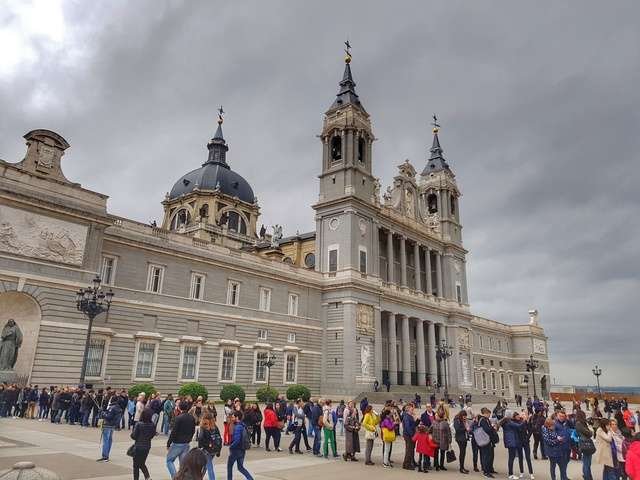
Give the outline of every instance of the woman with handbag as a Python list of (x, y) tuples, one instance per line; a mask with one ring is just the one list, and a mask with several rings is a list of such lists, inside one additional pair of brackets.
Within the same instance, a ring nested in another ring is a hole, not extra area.
[(374, 441), (377, 436), (377, 427), (380, 420), (377, 414), (373, 410), (373, 406), (369, 405), (364, 409), (364, 416), (362, 424), (365, 430), (365, 439), (366, 443), (365, 452), (365, 465), (375, 465), (371, 460), (371, 456), (374, 444)]
[(156, 434), (156, 425), (152, 422), (153, 411), (148, 408), (144, 408), (140, 414), (139, 419), (135, 424), (130, 436), (134, 441), (134, 443), (127, 452), (133, 459), (133, 480), (139, 480), (139, 473), (141, 470), (146, 480), (150, 480), (150, 475), (146, 463), (147, 458), (151, 447), (151, 440)]
[(451, 431), (448, 421), (443, 416), (442, 411), (437, 415), (432, 427), (433, 440), (438, 444), (438, 449), (436, 452), (434, 459), (434, 466), (436, 471), (442, 470), (446, 472), (445, 461), (447, 452), (450, 448), (452, 438)]
[(584, 480), (593, 480), (591, 469), (592, 458), (596, 449), (592, 439), (593, 433), (587, 422), (585, 411), (579, 410), (576, 413), (576, 422), (575, 429), (579, 437), (578, 448), (582, 456), (582, 471)]
[(274, 448), (277, 451), (281, 452), (280, 445), (281, 431), (283, 424), (279, 419), (272, 403), (268, 403), (265, 408), (263, 417), (265, 418), (263, 424), (265, 431), (265, 451), (272, 451), (269, 447), (271, 438), (273, 438)]
[(345, 438), (345, 452), (342, 457), (346, 461), (358, 461), (354, 454), (361, 452), (360, 451), (359, 431), (361, 426), (359, 419), (358, 411), (356, 409), (353, 401), (349, 401), (348, 406), (344, 413), (345, 431), (346, 429)]
[(387, 468), (392, 467), (390, 460), (391, 447), (396, 438), (395, 427), (396, 425), (390, 412), (386, 407), (381, 414), (380, 419), (380, 425), (382, 434), (383, 446), (383, 466)]
[(459, 472), (463, 474), (467, 474), (470, 472), (465, 467), (465, 462), (468, 439), (467, 414), (466, 410), (461, 410), (454, 418), (453, 424), (455, 432), (455, 439), (459, 449)]

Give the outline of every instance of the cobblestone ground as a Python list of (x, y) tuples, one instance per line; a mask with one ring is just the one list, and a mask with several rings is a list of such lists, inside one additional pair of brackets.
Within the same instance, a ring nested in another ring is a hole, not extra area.
[[(0, 470), (9, 468), (17, 462), (26, 460), (59, 473), (64, 480), (96, 479), (107, 480), (123, 480), (132, 478), (131, 458), (124, 454), (131, 443), (128, 431), (115, 432), (110, 463), (98, 463), (100, 438), (98, 429), (64, 425), (54, 425), (47, 421), (15, 419), (0, 419)], [(256, 479), (313, 479), (332, 480), (366, 478), (371, 480), (415, 477), (420, 478), (425, 475), (418, 472), (414, 473), (400, 469), (404, 450), (402, 439), (394, 444), (392, 458), (395, 462), (395, 469), (384, 469), (381, 464), (381, 443), (376, 441), (373, 457), (376, 466), (364, 466), (362, 454), (358, 463), (347, 463), (342, 460), (317, 458), (308, 453), (301, 455), (288, 455), (287, 446), (293, 436), (283, 436), (282, 447), (284, 452), (267, 452), (262, 448), (252, 448), (247, 455), (246, 465)], [(160, 435), (155, 439), (147, 463), (153, 480), (169, 479), (164, 460), (166, 436)], [(473, 472), (469, 475), (458, 474), (456, 462), (451, 464), (446, 472), (428, 472), (428, 477), (480, 479), (482, 475)], [(500, 444), (496, 449), (495, 469), (500, 473), (495, 478), (507, 478), (507, 462), (506, 449)], [(550, 479), (548, 461), (534, 460), (535, 479)], [(225, 447), (220, 458), (216, 459), (216, 476), (221, 479), (226, 478), (226, 462), (227, 452)], [(572, 461), (569, 467), (569, 477), (574, 480), (581, 478), (581, 462)], [(594, 479), (601, 478), (601, 466), (593, 464)], [(467, 469), (472, 469), (469, 446), (466, 464)], [(338, 451), (342, 452), (343, 438), (338, 435)], [(234, 478), (243, 478), (236, 470)], [(364, 440), (362, 435), (361, 446), (364, 451)]]

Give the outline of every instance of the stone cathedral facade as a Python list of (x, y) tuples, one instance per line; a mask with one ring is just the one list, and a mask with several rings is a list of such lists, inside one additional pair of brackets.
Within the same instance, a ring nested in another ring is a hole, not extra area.
[[(202, 164), (194, 158), (194, 169), (176, 181), (163, 200), (163, 223), (149, 225), (109, 214), (106, 195), (88, 190), (64, 176), (60, 162), (69, 145), (63, 137), (46, 129), (26, 133), (27, 153), (21, 162), (0, 161), (0, 324), (14, 318), (25, 337), (15, 368), (18, 375), (40, 385), (78, 383), (88, 329), (86, 318), (75, 307), (75, 292), (97, 276), (116, 294), (110, 312), (96, 317), (87, 358), (87, 381), (95, 385), (127, 386), (136, 382), (153, 382), (161, 392), (174, 392), (183, 382), (200, 381), (215, 395), (225, 383), (240, 383), (250, 395), (267, 382), (282, 391), (290, 384), (301, 383), (324, 395), (351, 396), (370, 391), (375, 380), (391, 383), (393, 391), (415, 392), (447, 388), (450, 393), (511, 397), (530, 394), (548, 395), (550, 377), (546, 337), (534, 310), (522, 325), (507, 324), (474, 315), (469, 308), (465, 250), (462, 243), (461, 190), (440, 144), (438, 125), (434, 122), (432, 145), (418, 171), (407, 159), (386, 189), (374, 175), (372, 120), (357, 95), (348, 54), (336, 99), (325, 114), (318, 148), (319, 196), (315, 206), (316, 231), (283, 238), (278, 225), (271, 234), (257, 228), (260, 210), (253, 188), (233, 167), (232, 151), (222, 132), (222, 111)], [(532, 355), (541, 365), (532, 377), (525, 363)]]

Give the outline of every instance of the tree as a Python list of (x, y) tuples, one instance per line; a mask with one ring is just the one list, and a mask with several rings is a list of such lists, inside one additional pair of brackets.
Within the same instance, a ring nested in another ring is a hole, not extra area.
[(150, 398), (152, 394), (157, 392), (156, 388), (152, 384), (146, 383), (140, 383), (133, 386), (129, 388), (128, 393), (129, 397), (136, 398), (140, 393), (145, 392), (146, 398)]
[(206, 402), (208, 395), (208, 391), (201, 383), (193, 382), (182, 385), (178, 392), (178, 396), (185, 396), (190, 395), (194, 401), (201, 395)]
[(259, 388), (256, 392), (256, 398), (261, 402), (266, 403), (275, 401), (280, 393), (274, 388), (269, 386), (264, 386)]
[(222, 389), (220, 393), (220, 397), (223, 401), (232, 400), (236, 398), (243, 402), (245, 399), (245, 393), (244, 389), (240, 386), (235, 384), (228, 384), (230, 385), (225, 385)]
[(286, 394), (287, 399), (291, 400), (295, 400), (298, 398), (302, 398), (302, 400), (307, 401), (310, 399), (311, 393), (308, 387), (304, 385), (296, 384), (297, 385), (292, 385), (287, 389)]

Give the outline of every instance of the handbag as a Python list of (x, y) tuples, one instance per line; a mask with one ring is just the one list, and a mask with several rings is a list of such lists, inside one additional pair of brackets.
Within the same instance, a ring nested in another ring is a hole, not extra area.
[(278, 430), (282, 430), (284, 427), (284, 421), (279, 421), (278, 420), (277, 425)]
[(127, 449), (126, 454), (128, 456), (133, 457), (135, 453), (135, 444), (133, 444)]
[(487, 446), (490, 442), (491, 440), (488, 434), (480, 427), (477, 428), (473, 430), (473, 438), (478, 446), (479, 447), (483, 447)]
[(596, 449), (594, 442), (589, 438), (585, 438), (581, 437), (578, 443), (578, 447), (580, 452), (587, 455), (591, 455), (595, 453)]
[(446, 453), (446, 462), (449, 463), (456, 461), (456, 455), (454, 451), (452, 450), (448, 450)]
[(395, 441), (396, 437), (395, 431), (383, 427), (382, 431), (382, 435), (383, 441), (387, 443), (391, 443)]

